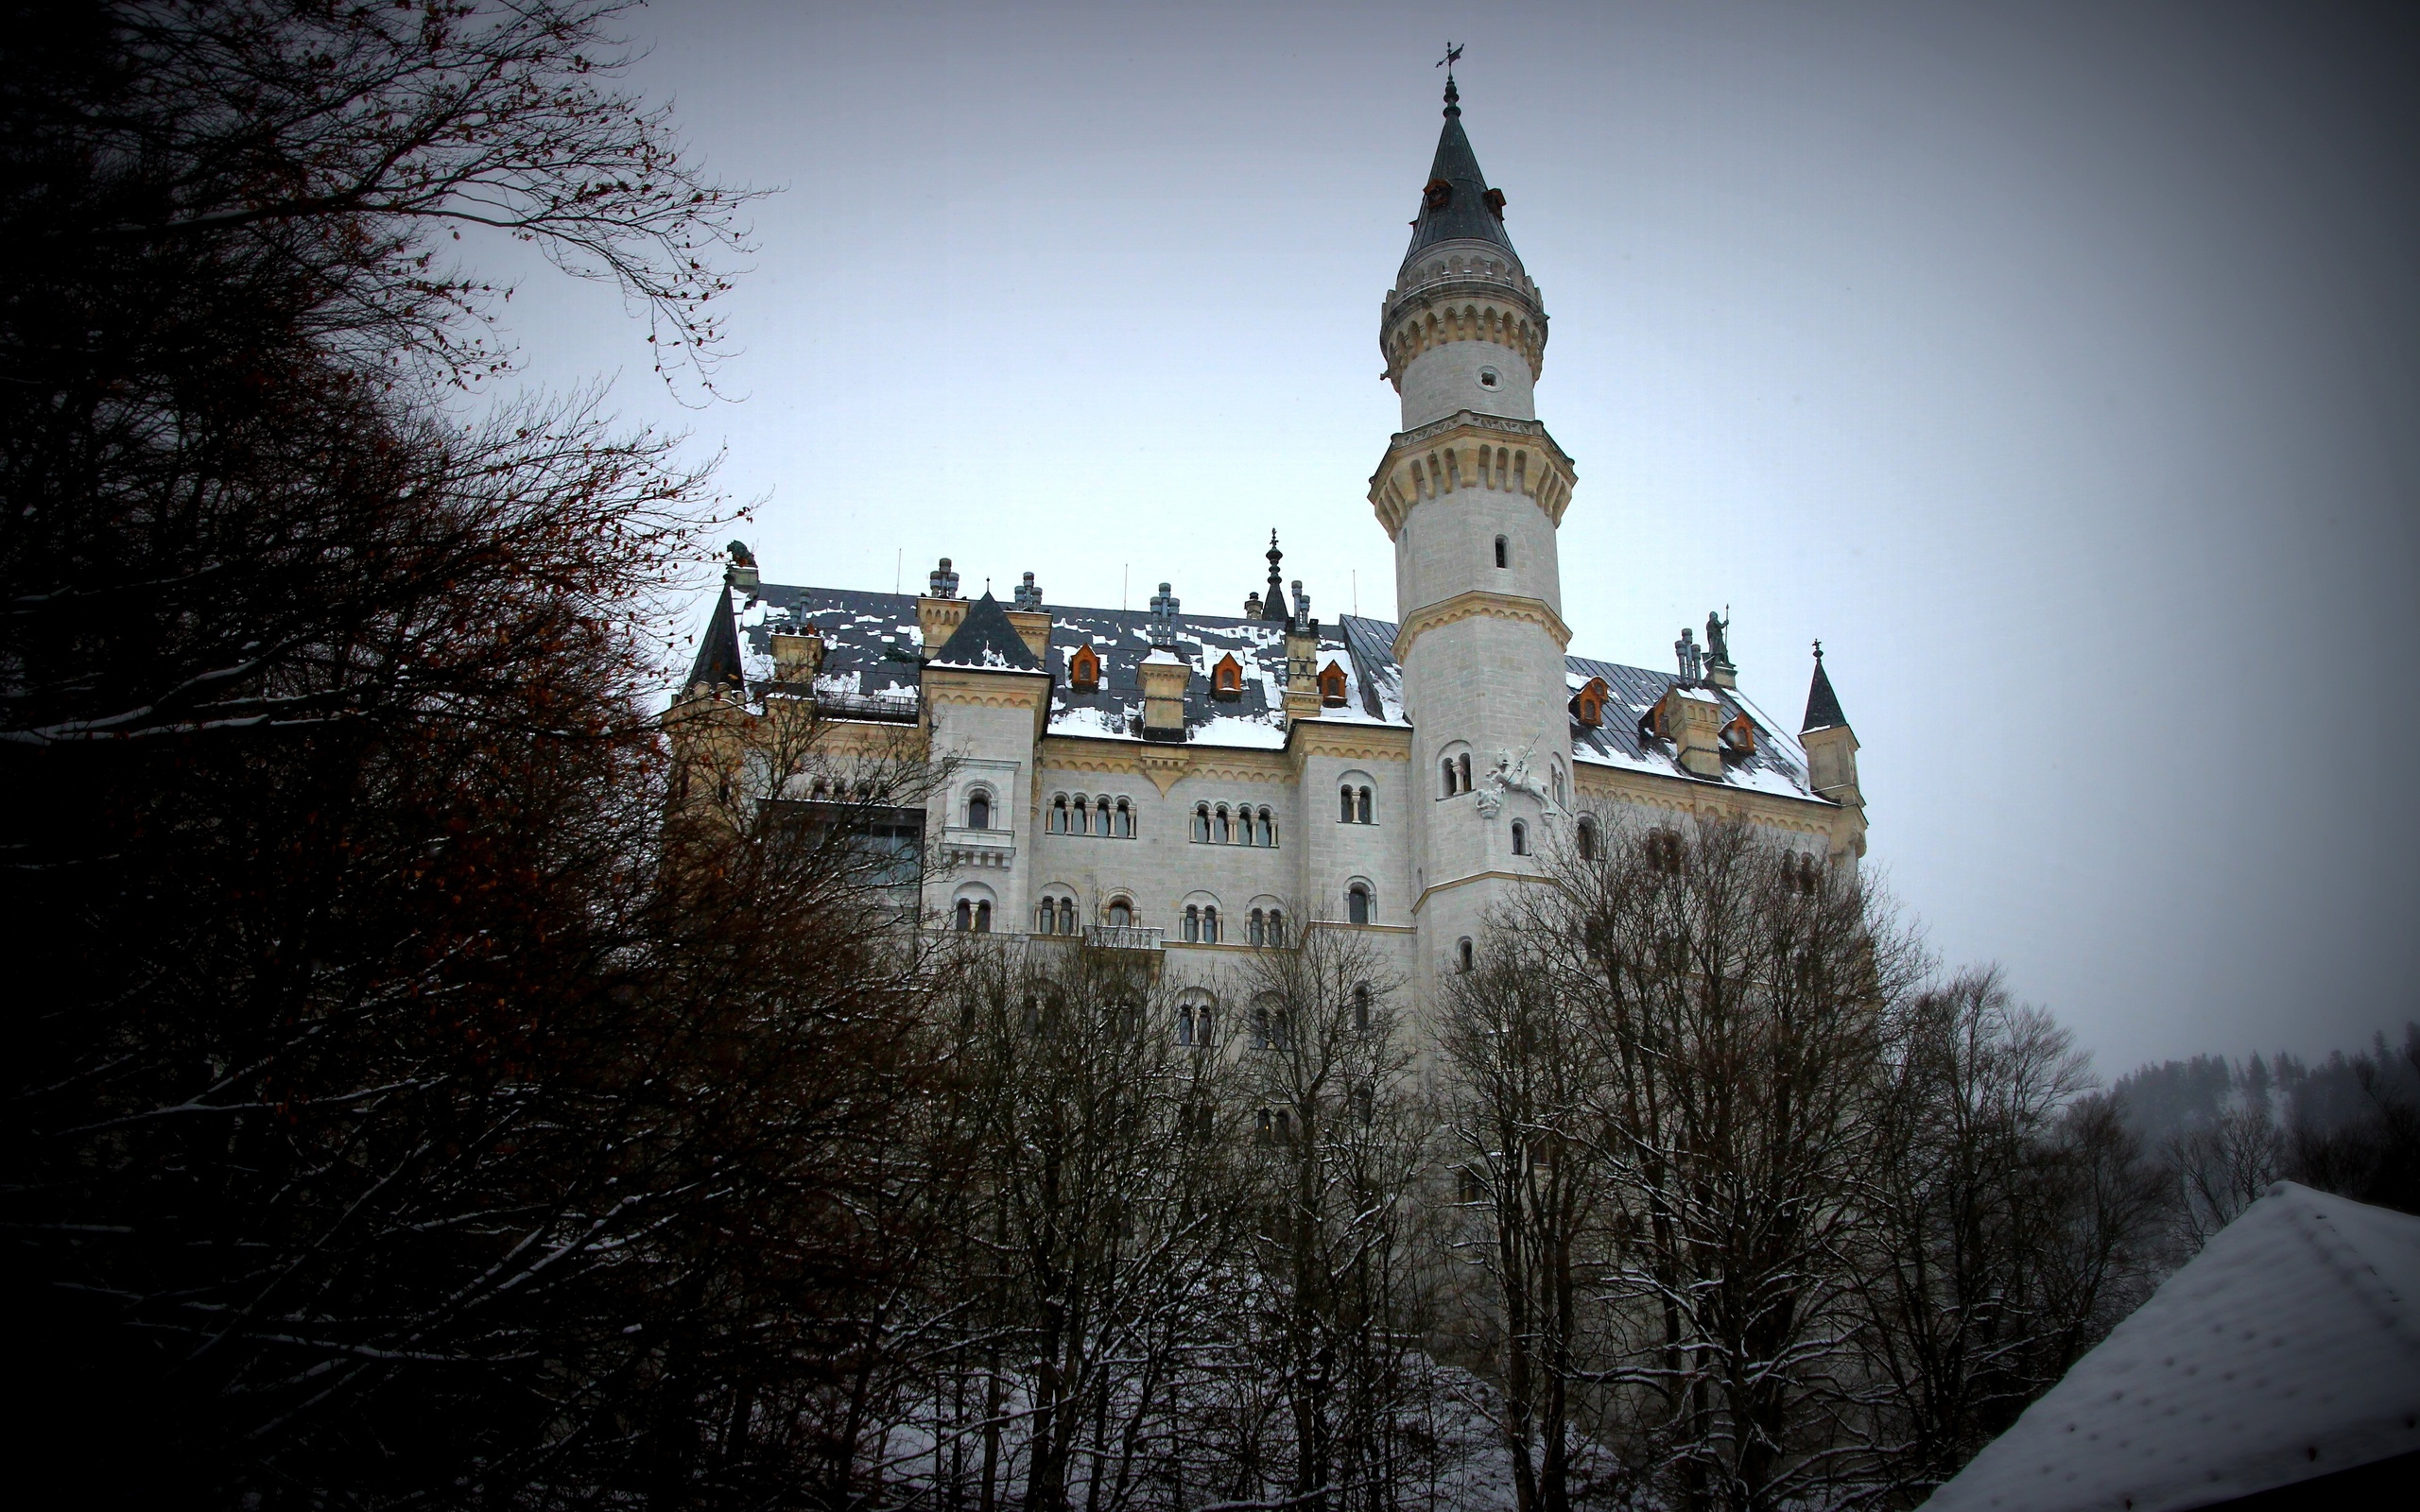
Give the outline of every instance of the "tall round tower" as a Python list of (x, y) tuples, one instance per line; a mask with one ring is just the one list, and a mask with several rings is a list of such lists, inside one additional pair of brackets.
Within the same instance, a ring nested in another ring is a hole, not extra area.
[(1547, 339), (1547, 313), (1504, 228), (1505, 196), (1486, 183), (1461, 122), (1458, 90), (1448, 76), (1443, 129), (1406, 256), (1383, 305), (1380, 343), (1402, 404), (1402, 421), (1371, 481), (1369, 499), (1395, 546), (1399, 630), (1396, 644), (1423, 800), (1413, 804), (1418, 923), (1432, 967), (1447, 971), (1488, 906), (1537, 868), (1558, 833), (1572, 787), (1556, 531), (1575, 481), (1572, 463), (1535, 418), (1533, 397)]

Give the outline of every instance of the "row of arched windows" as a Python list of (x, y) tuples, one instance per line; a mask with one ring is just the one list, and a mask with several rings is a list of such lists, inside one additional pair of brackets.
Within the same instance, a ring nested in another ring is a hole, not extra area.
[(1124, 797), (1073, 795), (1054, 795), (1046, 819), (1048, 833), (1084, 835), (1130, 839), (1135, 836), (1135, 814), (1130, 799)]
[(1196, 905), (1188, 904), (1184, 911), (1182, 925), (1182, 938), (1188, 943), (1219, 944), (1220, 940), (1219, 911), (1215, 905)]
[(1214, 805), (1205, 801), (1197, 804), (1192, 816), (1191, 838), (1195, 843), (1228, 844), (1273, 848), (1279, 843), (1276, 818), (1269, 807), (1239, 806), (1234, 809), (1223, 803)]

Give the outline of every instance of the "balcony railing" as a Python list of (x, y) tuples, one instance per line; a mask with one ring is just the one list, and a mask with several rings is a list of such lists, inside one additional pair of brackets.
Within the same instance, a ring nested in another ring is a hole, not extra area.
[(1154, 951), (1162, 950), (1164, 930), (1156, 926), (1109, 925), (1088, 925), (1085, 932), (1086, 944), (1099, 948)]
[(819, 693), (813, 696), (819, 710), (827, 716), (856, 719), (912, 724), (917, 722), (919, 705), (915, 696), (873, 695), (832, 693)]

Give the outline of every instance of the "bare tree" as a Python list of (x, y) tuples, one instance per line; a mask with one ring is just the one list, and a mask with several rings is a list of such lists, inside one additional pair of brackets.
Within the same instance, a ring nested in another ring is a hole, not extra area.
[(1355, 933), (1314, 923), (1292, 948), (1257, 952), (1236, 977), (1239, 999), (1251, 1005), (1240, 1088), (1252, 1099), (1266, 1182), (1253, 1252), (1260, 1315), (1253, 1332), (1258, 1385), (1282, 1404), (1292, 1456), (1286, 1503), (1305, 1508), (1387, 1508), (1398, 1504), (1405, 1484), (1425, 1468), (1405, 1425), (1424, 1405), (1429, 1380), (1412, 1346), (1431, 1318), (1430, 1246), (1423, 1243), (1435, 1112), (1418, 1083), (1412, 1033), (1396, 1006), (1401, 988)]
[(1448, 1120), (1457, 1195), (1476, 1221), (1464, 1246), (1488, 1279), (1489, 1312), (1480, 1318), (1479, 1350), (1490, 1359), (1501, 1388), (1500, 1426), (1512, 1456), (1516, 1502), (1523, 1511), (1560, 1512), (1572, 1503), (1574, 1388), (1583, 1368), (1579, 1333), (1583, 1296), (1595, 1276), (1586, 1246), (1609, 1196), (1600, 1171), (1590, 1166), (1604, 1048), (1581, 999), (1547, 966), (1556, 946), (1530, 931), (1566, 927), (1560, 906), (1566, 894), (1542, 891), (1510, 921), (1492, 931), (1468, 970), (1447, 984), (1439, 1040), (1457, 1077)]
[(2114, 1308), (2135, 1301), (2160, 1195), (2136, 1146), (2106, 1100), (2078, 1101), (2088, 1083), (2084, 1058), (2045, 1013), (2014, 1004), (1994, 970), (1970, 971), (1915, 995), (1893, 1023), (1886, 1084), (1874, 1107), (1877, 1155), (1863, 1179), (1850, 1270), (1862, 1305), (1865, 1369), (1880, 1479), (1911, 1498), (1946, 1478), (2106, 1330)]

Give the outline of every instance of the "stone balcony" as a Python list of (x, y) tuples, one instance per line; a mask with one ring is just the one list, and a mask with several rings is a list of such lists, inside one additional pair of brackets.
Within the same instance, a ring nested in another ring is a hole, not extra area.
[(1157, 926), (1115, 925), (1101, 924), (1087, 926), (1084, 936), (1086, 945), (1099, 948), (1158, 952), (1163, 948), (1164, 930)]
[(944, 868), (1006, 868), (1012, 863), (1016, 850), (1014, 831), (1003, 829), (976, 829), (954, 825), (945, 827), (936, 850), (938, 863)]

